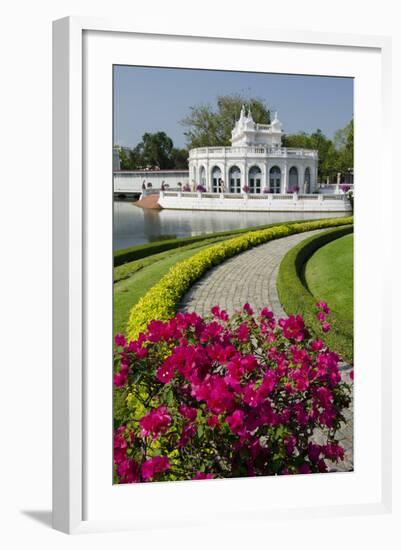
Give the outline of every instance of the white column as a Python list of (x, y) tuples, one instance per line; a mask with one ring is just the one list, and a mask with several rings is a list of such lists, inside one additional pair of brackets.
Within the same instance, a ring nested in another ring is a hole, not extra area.
[(282, 169), (282, 174), (281, 189), (281, 193), (285, 193), (287, 191), (288, 175), (288, 171), (287, 160), (285, 160)]

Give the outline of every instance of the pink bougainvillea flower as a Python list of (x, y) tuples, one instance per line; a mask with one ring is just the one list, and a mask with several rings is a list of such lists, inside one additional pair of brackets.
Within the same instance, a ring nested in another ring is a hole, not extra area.
[(237, 337), (240, 342), (248, 342), (249, 340), (250, 331), (248, 325), (245, 323), (241, 323), (238, 328), (237, 331)]
[(141, 433), (142, 437), (146, 437), (152, 435), (154, 440), (161, 434), (167, 431), (171, 421), (171, 417), (168, 413), (167, 406), (160, 406), (154, 409), (140, 419), (139, 423), (141, 428)]
[(329, 323), (325, 322), (323, 323), (322, 324), (322, 329), (324, 333), (325, 333), (329, 332), (331, 327)]
[(115, 345), (119, 347), (123, 347), (126, 346), (126, 340), (124, 335), (119, 333), (115, 335)]
[(195, 419), (197, 415), (197, 410), (196, 408), (185, 405), (180, 405), (178, 411), (179, 409), (180, 414), (190, 421), (195, 420)]
[(247, 304), (244, 304), (243, 309), (248, 315), (253, 315), (253, 310), (249, 303), (245, 303)]
[(174, 376), (175, 372), (175, 364), (173, 356), (169, 356), (157, 370), (156, 373), (156, 378), (161, 382), (165, 384), (170, 383)]
[(219, 425), (219, 420), (217, 415), (212, 415), (207, 418), (207, 424), (211, 427), (213, 428)]
[(299, 466), (298, 471), (299, 474), (307, 474), (311, 473), (311, 469), (309, 465), (307, 464), (301, 464), (303, 465)]
[(117, 467), (117, 474), (119, 478), (119, 483), (131, 483), (140, 482), (140, 471), (139, 464), (135, 461), (131, 459), (126, 459), (119, 463)]
[(340, 445), (335, 443), (332, 443), (322, 446), (322, 451), (325, 457), (333, 461), (343, 460), (344, 458), (344, 448)]
[(303, 319), (300, 315), (292, 315), (285, 319), (280, 319), (279, 324), (281, 327), (285, 338), (299, 342), (303, 341), (307, 335), (307, 331), (305, 327)]
[(291, 456), (293, 453), (295, 449), (297, 441), (296, 437), (293, 435), (291, 435), (284, 438), (284, 444), (287, 454)]
[(213, 307), (212, 306), (211, 313), (212, 313), (214, 317), (223, 321), (228, 321), (229, 319), (229, 317), (226, 311), (225, 310), (221, 310), (219, 306), (217, 305)]
[(196, 480), (213, 479), (215, 474), (202, 472), (197, 472), (195, 476), (191, 479)]
[(310, 460), (310, 461), (315, 463), (318, 462), (320, 456), (321, 450), (321, 446), (317, 444), (310, 442), (308, 446), (308, 456)]
[(244, 411), (240, 410), (241, 409), (237, 409), (232, 413), (233, 414), (226, 417), (226, 421), (230, 427), (231, 431), (235, 434), (241, 434), (245, 432), (244, 425), (244, 421), (245, 415)]
[(273, 319), (274, 317), (274, 313), (267, 307), (263, 307), (260, 312), (260, 315), (268, 319)]
[(316, 307), (321, 310), (326, 314), (328, 314), (330, 313), (330, 309), (325, 301), (321, 301), (316, 304)]
[(156, 456), (152, 458), (145, 461), (142, 465), (141, 471), (142, 477), (145, 481), (154, 477), (156, 474), (161, 473), (166, 471), (170, 468), (170, 464), (168, 458), (164, 456)]
[(323, 311), (319, 311), (316, 315), (316, 318), (320, 321), (318, 322), (323, 323), (326, 319), (326, 315)]
[(354, 379), (354, 370), (352, 369), (349, 374), (351, 380), (353, 381)]
[(324, 343), (322, 340), (318, 339), (311, 341), (311, 349), (314, 351), (319, 351), (323, 349), (324, 347)]
[(190, 439), (194, 437), (196, 433), (196, 428), (195, 423), (189, 423), (184, 426), (180, 438), (178, 442), (178, 447), (181, 448), (186, 446), (190, 440)]

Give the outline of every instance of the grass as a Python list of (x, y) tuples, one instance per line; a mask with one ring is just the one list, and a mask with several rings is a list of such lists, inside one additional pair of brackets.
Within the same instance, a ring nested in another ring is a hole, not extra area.
[[(130, 310), (146, 292), (160, 280), (169, 270), (174, 265), (178, 262), (186, 259), (212, 244), (210, 240), (185, 247), (169, 251), (134, 262), (115, 268), (114, 301), (114, 333), (121, 332), (125, 332)], [(125, 268), (124, 272), (121, 268)]]
[[(311, 237), (303, 241), (289, 251), (284, 257), (280, 265), (277, 284), (280, 301), (287, 314), (301, 314), (309, 330), (316, 336), (323, 337), (329, 347), (341, 355), (347, 361), (353, 362), (353, 330), (352, 307), (348, 310), (348, 315), (342, 314), (341, 309), (337, 312), (331, 301), (326, 296), (314, 295), (308, 287), (305, 275), (305, 268), (309, 260), (320, 250), (336, 243), (338, 239), (342, 239), (352, 231), (352, 226), (331, 230)], [(315, 305), (319, 298), (326, 299), (332, 310), (330, 317), (331, 331), (323, 335), (320, 324), (317, 320), (315, 314)], [(352, 262), (348, 262), (348, 272), (344, 265), (344, 272), (337, 271), (332, 262), (331, 268), (327, 267), (326, 274), (330, 272), (330, 279), (337, 278), (337, 285), (343, 275), (352, 280)], [(329, 248), (327, 260), (331, 261), (331, 256)]]
[(353, 235), (347, 235), (332, 242), (324, 246), (315, 252), (307, 262), (305, 268), (305, 281), (310, 292), (319, 300), (325, 300), (335, 312), (337, 316), (346, 320), (352, 322), (353, 318)]

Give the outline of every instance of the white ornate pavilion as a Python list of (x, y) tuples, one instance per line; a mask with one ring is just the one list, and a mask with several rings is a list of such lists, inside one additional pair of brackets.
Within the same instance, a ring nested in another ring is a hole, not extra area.
[(189, 176), (193, 186), (202, 185), (208, 192), (217, 193), (241, 193), (245, 191), (251, 194), (266, 193), (287, 193), (298, 192), (302, 194), (313, 193), (317, 186), (318, 151), (314, 150), (290, 148), (282, 147), (282, 123), (278, 120), (276, 112), (272, 124), (259, 124), (254, 122), (250, 109), (246, 112), (244, 105), (232, 131), (231, 147), (204, 147), (191, 149), (189, 153)]

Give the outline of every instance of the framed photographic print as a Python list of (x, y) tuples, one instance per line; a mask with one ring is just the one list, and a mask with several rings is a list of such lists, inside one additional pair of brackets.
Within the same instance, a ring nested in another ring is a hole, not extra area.
[(54, 499), (54, 527), (69, 532), (195, 524), (210, 521), (264, 521), (274, 517), (385, 512), (389, 508), (391, 473), (389, 468), (390, 362), (385, 353), (386, 251), (381, 244), (387, 227), (383, 197), (377, 193), (378, 181), (391, 194), (385, 148), (388, 119), (389, 40), (382, 38), (246, 30), (202, 36), (195, 31), (184, 34), (172, 28), (166, 33), (84, 18), (69, 18), (54, 22)]

